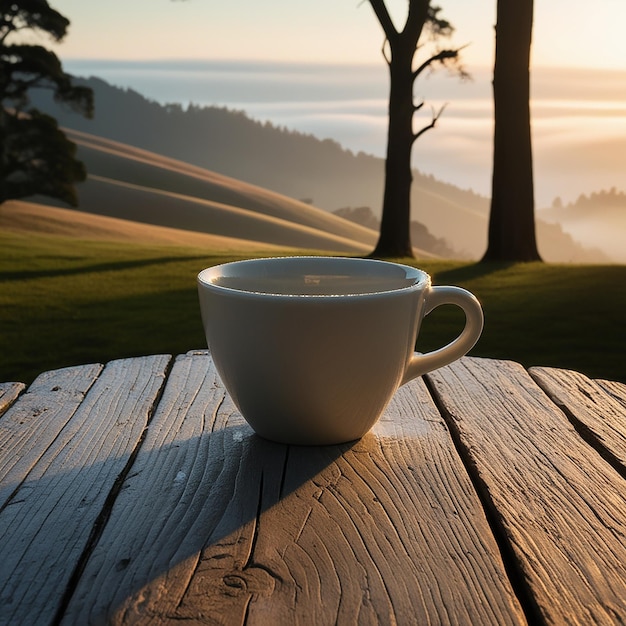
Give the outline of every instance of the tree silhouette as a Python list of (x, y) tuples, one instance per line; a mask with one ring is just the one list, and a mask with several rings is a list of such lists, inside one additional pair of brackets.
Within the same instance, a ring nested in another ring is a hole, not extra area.
[(85, 179), (86, 171), (82, 163), (75, 159), (76, 146), (66, 138), (53, 118), (30, 107), (29, 91), (34, 88), (50, 89), (56, 100), (69, 105), (89, 118), (93, 112), (93, 95), (90, 88), (73, 86), (71, 77), (63, 71), (61, 63), (54, 53), (39, 45), (15, 42), (26, 31), (32, 36), (46, 36), (61, 42), (67, 31), (70, 21), (49, 6), (46, 0), (0, 0), (0, 202), (40, 194), (56, 198), (75, 206), (77, 202), (74, 184)]
[(415, 68), (416, 52), (422, 47), (419, 43), (424, 31), (434, 39), (451, 35), (453, 31), (451, 24), (439, 16), (441, 8), (431, 5), (429, 0), (409, 0), (407, 17), (402, 31), (396, 28), (390, 16), (384, 0), (368, 0), (384, 32), (383, 54), (389, 68), (390, 83), (388, 119), (387, 149), (385, 167), (385, 181), (380, 236), (372, 255), (378, 257), (413, 257), (410, 234), (410, 217), (411, 213), (410, 194), (412, 182), (411, 155), (412, 147), (417, 138), (435, 126), (444, 108), (432, 112), (432, 120), (418, 131), (414, 131), (414, 114), (424, 106), (424, 101), (415, 103), (413, 90), (416, 79), (426, 70), (437, 64), (445, 65), (456, 64), (457, 70), (462, 76), (467, 76), (458, 63), (460, 49), (438, 49)]
[(529, 261), (541, 260), (536, 245), (530, 111), (530, 55), (533, 14), (533, 0), (521, 0), (517, 2), (498, 0), (493, 88), (494, 104), (494, 139), (492, 193), (488, 237), (488, 247), (482, 260)]

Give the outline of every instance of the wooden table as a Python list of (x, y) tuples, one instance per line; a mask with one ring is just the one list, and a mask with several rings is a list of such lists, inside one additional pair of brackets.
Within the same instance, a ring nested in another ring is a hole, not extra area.
[(159, 355), (45, 372), (28, 388), (12, 382), (0, 387), (0, 623), (15, 625), (62, 624), (399, 624), (624, 624), (626, 615), (626, 384), (591, 380), (576, 372), (543, 368), (524, 369), (514, 362), (467, 358), (401, 388), (376, 428), (359, 442), (329, 447), (295, 447), (271, 443), (254, 435), (237, 412), (218, 379), (208, 352), (198, 351), (172, 358)]

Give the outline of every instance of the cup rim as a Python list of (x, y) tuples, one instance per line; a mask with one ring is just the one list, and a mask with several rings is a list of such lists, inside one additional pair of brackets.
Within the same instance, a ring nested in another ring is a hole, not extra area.
[[(208, 267), (200, 271), (197, 276), (197, 281), (200, 286), (221, 293), (239, 294), (244, 296), (298, 299), (326, 299), (359, 298), (404, 293), (430, 285), (431, 277), (427, 272), (418, 268), (404, 264), (380, 259), (357, 257), (335, 256), (295, 255), (297, 256), (284, 256), (262, 257), (228, 262)], [(220, 276), (224, 269), (247, 264), (258, 264), (288, 262), (292, 260), (306, 260), (326, 262), (350, 262), (365, 263), (375, 266), (395, 266), (405, 270), (408, 278), (415, 278), (414, 282), (405, 286), (393, 288), (351, 293), (316, 293), (312, 294), (292, 293), (278, 293), (238, 288), (217, 284), (211, 280)]]

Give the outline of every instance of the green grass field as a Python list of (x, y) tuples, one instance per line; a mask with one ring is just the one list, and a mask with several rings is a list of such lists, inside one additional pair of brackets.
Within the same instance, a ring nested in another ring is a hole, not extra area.
[[(196, 275), (203, 267), (243, 257), (221, 256), (205, 250), (78, 240), (52, 236), (3, 233), (0, 237), (0, 381), (30, 382), (42, 371), (67, 366), (156, 353), (177, 354), (205, 346), (196, 292)], [(485, 309), (485, 330), (472, 355), (513, 359), (527, 365), (544, 365), (575, 369), (594, 377), (626, 381), (626, 286), (626, 266), (577, 266), (542, 264), (470, 264), (457, 261), (409, 261), (433, 274), (435, 284), (462, 285), (477, 295)], [(417, 348), (426, 350), (443, 344), (459, 331), (463, 316), (453, 307), (443, 307), (426, 318)]]

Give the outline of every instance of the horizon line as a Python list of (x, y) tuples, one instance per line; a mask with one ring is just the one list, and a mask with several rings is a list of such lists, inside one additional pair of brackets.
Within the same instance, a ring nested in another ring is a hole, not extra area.
[[(150, 64), (171, 64), (212, 65), (259, 67), (265, 67), (269, 66), (289, 68), (298, 67), (323, 68), (337, 68), (388, 69), (382, 56), (379, 64), (374, 62), (344, 61), (288, 60), (280, 59), (188, 57), (152, 57), (148, 58), (132, 57), (65, 57), (58, 55), (63, 63), (75, 63), (114, 64), (118, 65), (131, 64), (145, 65)], [(530, 69), (531, 75), (534, 70), (545, 71), (564, 71), (570, 73), (580, 72), (589, 73), (616, 74), (626, 74), (626, 68), (591, 66), (531, 64)], [(468, 64), (466, 66), (480, 70), (493, 71), (493, 64)]]

